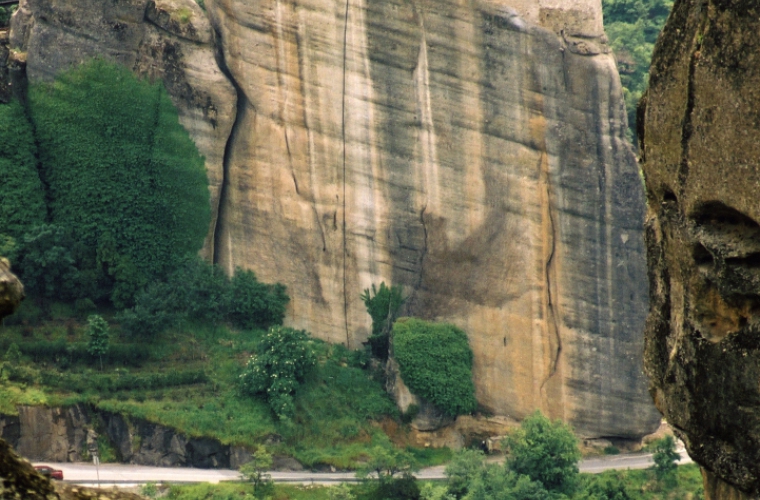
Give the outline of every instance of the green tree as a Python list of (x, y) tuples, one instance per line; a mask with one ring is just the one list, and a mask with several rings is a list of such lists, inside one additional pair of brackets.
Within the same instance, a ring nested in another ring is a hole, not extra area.
[(462, 330), (450, 324), (434, 323), (412, 318), (401, 318), (394, 323), (392, 335), (393, 354), (399, 365), (401, 375), (405, 383), (413, 393), (431, 402), (439, 409), (452, 416), (471, 413), (477, 406), (472, 378), (472, 369), (473, 353), (469, 346), (467, 336)]
[(103, 370), (102, 356), (108, 352), (109, 346), (109, 339), (110, 333), (108, 324), (100, 315), (90, 315), (88, 319), (87, 335), (88, 339), (87, 346), (88, 353), (93, 356), (97, 356), (100, 361), (100, 369)]
[(271, 409), (278, 418), (287, 420), (295, 414), (293, 395), (308, 373), (316, 364), (316, 357), (312, 342), (305, 331), (279, 326), (271, 328), (262, 338), (257, 348), (257, 352), (251, 356), (240, 378), (241, 389), (245, 393), (265, 396)]
[(342, 483), (335, 486), (331, 487), (328, 492), (328, 500), (355, 500), (356, 498), (352, 492), (350, 487), (346, 483)]
[(490, 464), (469, 484), (467, 495), (463, 499), (468, 500), (491, 500), (495, 499), (516, 500), (550, 500), (554, 497), (545, 488), (541, 482), (533, 480), (528, 476), (518, 474), (502, 466)]
[(485, 455), (481, 450), (464, 449), (456, 453), (445, 469), (444, 474), (447, 478), (447, 490), (458, 498), (462, 498), (467, 493), (469, 486), (475, 479), (483, 473), (485, 466)]
[(254, 489), (254, 495), (258, 498), (262, 498), (272, 491), (273, 484), (271, 479), (271, 475), (267, 472), (272, 468), (273, 462), (273, 458), (263, 445), (259, 445), (253, 454), (251, 460), (240, 467), (240, 472), (244, 479), (252, 484)]
[(420, 496), (421, 500), (456, 500), (457, 497), (449, 492), (449, 491), (445, 486), (437, 485), (430, 483), (424, 483), (420, 489)]
[[(18, 240), (34, 226), (44, 223), (46, 217), (45, 192), (38, 173), (36, 156), (37, 151), (32, 127), (22, 106), (16, 101), (6, 105), (0, 105), (0, 234)], [(15, 256), (5, 254), (14, 261)]]
[(609, 471), (602, 474), (590, 476), (584, 486), (582, 491), (573, 498), (578, 500), (636, 500), (639, 496), (626, 487), (625, 480), (617, 471)]
[(617, 60), (624, 93), (630, 135), (635, 145), (635, 125), (637, 105), (647, 87), (650, 62), (654, 45), (672, 7), (674, 0), (602, 0), (605, 28)]
[(570, 428), (558, 420), (552, 422), (538, 411), (522, 421), (520, 427), (506, 437), (503, 444), (508, 453), (506, 463), (508, 468), (520, 475), (528, 476), (531, 480), (540, 482), (547, 490), (565, 493), (571, 493), (575, 487), (578, 475), (578, 462), (581, 457), (577, 439)]
[(48, 187), (49, 210), (52, 222), (68, 229), (83, 251), (77, 257), (80, 269), (94, 273), (94, 281), (110, 281), (110, 300), (119, 307), (132, 304), (135, 294), (150, 281), (166, 277), (185, 256), (197, 253), (201, 247), (210, 221), (209, 193), (203, 159), (179, 122), (177, 112), (162, 85), (139, 80), (126, 68), (97, 59), (60, 74), (54, 82), (33, 85), (29, 92), (29, 105), (38, 140), (42, 179)]
[(674, 474), (677, 468), (676, 462), (680, 460), (680, 456), (676, 450), (676, 444), (673, 436), (668, 435), (661, 439), (656, 440), (653, 447), (654, 451), (653, 458), (654, 462), (653, 469), (658, 479), (662, 480), (666, 479)]
[(368, 460), (357, 469), (357, 477), (375, 481), (368, 498), (380, 500), (388, 499), (409, 500), (417, 500), (420, 496), (420, 490), (412, 473), (417, 470), (417, 463), (409, 452), (395, 448), (389, 442), (382, 445), (376, 445), (368, 451)]
[(371, 448), (368, 453), (368, 460), (361, 465), (357, 470), (357, 477), (365, 479), (376, 479), (381, 483), (385, 483), (389, 482), (398, 475), (402, 475), (406, 473), (411, 473), (417, 470), (416, 463), (413, 456), (409, 452), (397, 449), (389, 443), (385, 445), (377, 445)]
[(400, 308), (406, 299), (402, 296), (402, 290), (400, 286), (392, 285), (389, 289), (383, 281), (378, 290), (373, 283), (371, 291), (366, 288), (360, 297), (364, 303), (369, 314), (372, 319), (372, 333), (368, 340), (373, 355), (378, 358), (384, 360), (388, 358), (389, 339), (390, 331)]

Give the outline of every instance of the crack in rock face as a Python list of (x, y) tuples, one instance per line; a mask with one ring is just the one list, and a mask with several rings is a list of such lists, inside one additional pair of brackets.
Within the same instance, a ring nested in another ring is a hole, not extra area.
[(650, 285), (650, 311), (646, 331), (645, 366), (656, 405), (684, 441), (691, 456), (704, 468), (706, 498), (757, 498), (760, 493), (760, 205), (757, 194), (760, 187), (760, 65), (760, 43), (755, 35), (760, 27), (760, 8), (756, 3), (743, 1), (684, 0), (676, 3), (654, 53), (648, 95), (639, 115), (639, 130), (643, 130), (641, 155), (648, 202), (646, 229)]

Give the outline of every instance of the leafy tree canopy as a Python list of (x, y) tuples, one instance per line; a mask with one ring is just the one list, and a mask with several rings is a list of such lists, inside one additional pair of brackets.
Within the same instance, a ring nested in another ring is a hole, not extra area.
[(38, 143), (42, 178), (48, 187), (49, 212), (53, 223), (66, 227), (83, 249), (77, 257), (80, 270), (89, 272), (94, 281), (111, 281), (110, 300), (119, 307), (132, 303), (135, 293), (153, 279), (165, 277), (185, 255), (199, 252), (210, 221), (209, 194), (203, 160), (189, 136), (179, 123), (177, 112), (162, 85), (139, 80), (126, 68), (96, 59), (61, 74), (54, 82), (34, 85), (29, 92), (30, 109)]
[[(0, 105), (0, 234), (17, 241), (31, 228), (44, 222), (46, 217), (46, 207), (44, 197), (44, 190), (38, 174), (36, 157), (37, 151), (32, 127), (21, 105), (15, 101), (7, 105)], [(7, 255), (15, 262), (14, 255)]]
[(392, 339), (394, 357), (398, 362), (402, 378), (413, 393), (431, 402), (441, 410), (452, 416), (471, 413), (477, 408), (472, 377), (472, 369), (473, 353), (469, 346), (466, 333), (453, 325), (428, 322), (414, 318), (401, 318), (394, 324)]
[(629, 127), (633, 138), (635, 131), (636, 107), (648, 84), (648, 73), (654, 45), (672, 7), (674, 0), (602, 0), (605, 28), (618, 61), (618, 67), (623, 88)]
[(547, 490), (568, 493), (574, 489), (579, 471), (578, 462), (581, 457), (577, 439), (569, 427), (558, 420), (552, 421), (538, 411), (521, 422), (521, 427), (505, 438), (504, 443), (508, 452), (507, 467), (518, 474), (529, 476), (531, 480), (540, 482)]
[(241, 390), (248, 394), (265, 396), (273, 412), (281, 419), (288, 419), (294, 416), (295, 410), (293, 395), (308, 373), (316, 364), (316, 357), (310, 336), (304, 331), (280, 326), (271, 328), (258, 344), (256, 353), (251, 356), (240, 378)]

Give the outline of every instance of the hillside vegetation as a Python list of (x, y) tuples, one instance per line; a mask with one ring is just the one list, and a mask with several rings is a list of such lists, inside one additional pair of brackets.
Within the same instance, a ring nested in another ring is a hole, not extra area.
[(636, 145), (635, 129), (637, 105), (647, 87), (650, 62), (654, 45), (673, 6), (673, 0), (602, 0), (605, 29), (616, 57), (623, 88), (629, 128), (629, 136)]

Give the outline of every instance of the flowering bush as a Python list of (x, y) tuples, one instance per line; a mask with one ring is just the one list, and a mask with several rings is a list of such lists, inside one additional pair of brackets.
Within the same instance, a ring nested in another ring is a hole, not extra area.
[(252, 395), (264, 395), (274, 413), (281, 419), (290, 418), (294, 413), (293, 395), (308, 373), (316, 365), (316, 357), (312, 343), (306, 331), (277, 326), (270, 329), (260, 342), (256, 353), (251, 356), (240, 378), (242, 391)]

